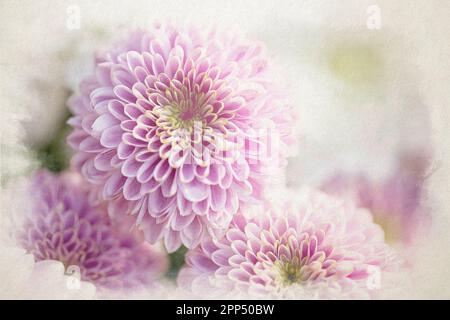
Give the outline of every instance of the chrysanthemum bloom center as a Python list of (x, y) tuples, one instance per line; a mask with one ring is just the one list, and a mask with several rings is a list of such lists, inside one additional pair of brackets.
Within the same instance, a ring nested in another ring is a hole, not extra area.
[[(160, 128), (165, 130), (176, 129), (185, 129), (189, 132), (193, 131), (195, 121), (202, 121), (201, 112), (203, 106), (199, 104), (199, 98), (194, 94), (185, 93), (188, 97), (175, 97), (175, 99), (168, 104), (160, 108), (156, 108), (153, 112), (157, 118), (157, 124)], [(170, 91), (168, 89), (166, 93), (167, 98), (172, 99)]]
[[(303, 282), (320, 277), (332, 276), (335, 272), (332, 268), (328, 270), (324, 269), (323, 263), (326, 259), (326, 255), (319, 246), (318, 235), (323, 234), (323, 230), (314, 235), (310, 236), (306, 233), (295, 239), (293, 235), (287, 236), (288, 241), (284, 243), (280, 243), (275, 246), (274, 252), (276, 259), (273, 264), (275, 272), (274, 282), (280, 286), (287, 286), (295, 284), (300, 284)], [(333, 266), (332, 259), (328, 259), (326, 266)], [(300, 242), (295, 241), (298, 239)]]
[[(321, 279), (326, 279), (335, 276), (336, 272), (336, 257), (329, 254), (327, 246), (322, 242), (325, 232), (322, 230), (307, 232), (298, 235), (291, 229), (287, 229), (284, 234), (280, 235), (279, 240), (276, 239), (271, 251), (267, 251), (261, 258), (266, 258), (261, 269), (255, 265), (255, 274), (263, 276), (271, 273), (273, 281), (269, 281), (276, 287), (287, 287), (291, 285), (300, 284)], [(265, 235), (261, 235), (260, 241), (264, 242)], [(269, 245), (264, 250), (270, 250)]]
[(282, 285), (287, 286), (297, 283), (300, 283), (302, 280), (301, 269), (300, 263), (297, 258), (296, 256), (292, 261), (283, 262), (281, 261), (276, 262), (276, 266), (279, 270), (279, 281)]
[[(195, 148), (195, 145), (203, 145), (214, 141), (214, 136), (221, 135), (224, 131), (224, 127), (228, 122), (227, 118), (221, 117), (221, 110), (212, 106), (216, 103), (217, 94), (215, 90), (209, 90), (205, 85), (201, 87), (197, 84), (191, 85), (189, 79), (185, 78), (183, 83), (175, 79), (170, 80), (170, 84), (165, 90), (156, 86), (148, 89), (147, 93), (150, 100), (154, 99), (158, 102), (153, 109), (146, 112), (147, 117), (154, 121), (157, 127), (156, 134), (159, 138), (162, 144), (170, 144), (172, 149), (179, 150), (185, 150), (189, 148)], [(202, 83), (211, 83), (211, 80), (205, 75)]]

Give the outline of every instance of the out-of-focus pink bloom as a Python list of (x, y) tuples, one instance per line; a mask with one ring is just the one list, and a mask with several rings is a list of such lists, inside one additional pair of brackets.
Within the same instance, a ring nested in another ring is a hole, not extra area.
[(271, 78), (263, 48), (260, 44), (243, 41), (234, 36), (192, 28), (187, 30), (166, 26), (147, 31), (135, 32), (110, 50), (97, 57), (94, 74), (80, 83), (80, 93), (70, 98), (69, 105), (74, 115), (68, 122), (75, 128), (68, 138), (69, 144), (77, 151), (72, 162), (87, 180), (99, 187), (100, 197), (109, 201), (111, 215), (136, 214), (137, 223), (143, 230), (147, 240), (152, 243), (164, 237), (166, 248), (172, 252), (182, 244), (191, 248), (196, 246), (204, 234), (215, 233), (225, 230), (242, 202), (257, 200), (260, 196), (271, 165), (283, 165), (287, 146), (291, 141), (291, 123), (293, 119), (291, 109), (270, 82)]
[(397, 267), (396, 256), (385, 243), (382, 229), (372, 221), (370, 213), (363, 209), (358, 209), (351, 204), (328, 196), (319, 192), (310, 191), (302, 195), (298, 203), (288, 205), (284, 208), (278, 208), (277, 212), (271, 211), (252, 218), (247, 218), (243, 215), (236, 216), (225, 236), (219, 240), (206, 239), (195, 249), (187, 254), (187, 265), (180, 273), (178, 280), (180, 285), (203, 297), (237, 296), (248, 294), (252, 297), (265, 296), (303, 298), (319, 298), (370, 297), (370, 289), (375, 289), (376, 285), (372, 286), (372, 276), (381, 278), (384, 272)]
[(78, 271), (81, 280), (91, 282), (102, 288), (126, 289), (141, 286), (151, 285), (167, 269), (167, 259), (165, 255), (157, 251), (147, 243), (140, 241), (133, 235), (111, 225), (107, 215), (106, 205), (93, 202), (88, 189), (78, 174), (72, 172), (64, 173), (58, 176), (42, 170), (33, 179), (30, 190), (31, 211), (26, 215), (24, 225), (19, 234), (19, 240), (22, 246), (35, 257), (35, 261), (54, 260), (62, 262), (69, 272), (76, 276)]
[(357, 174), (337, 173), (322, 184), (320, 189), (327, 193), (347, 198), (355, 202), (357, 206), (367, 208), (373, 214), (375, 222), (379, 223), (383, 228), (388, 242), (408, 244), (412, 242), (419, 231), (429, 223), (429, 214), (422, 202), (424, 194), (423, 183), (427, 167), (427, 161), (425, 157), (420, 155), (407, 153), (400, 157), (398, 164), (391, 176), (382, 181), (373, 181), (363, 174)]

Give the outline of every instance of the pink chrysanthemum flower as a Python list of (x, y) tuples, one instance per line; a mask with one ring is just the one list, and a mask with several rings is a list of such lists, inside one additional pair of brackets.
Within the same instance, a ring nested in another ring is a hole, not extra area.
[(137, 31), (109, 51), (97, 57), (94, 75), (85, 79), (80, 86), (80, 93), (71, 98), (69, 105), (74, 115), (69, 122), (75, 129), (68, 139), (69, 144), (77, 151), (73, 163), (90, 182), (99, 186), (101, 197), (109, 201), (111, 214), (132, 214), (137, 216), (137, 223), (143, 229), (148, 241), (153, 243), (164, 237), (167, 250), (174, 251), (182, 244), (191, 248), (196, 246), (205, 233), (215, 233), (226, 229), (242, 202), (255, 200), (260, 197), (269, 166), (275, 163), (283, 164), (286, 153), (285, 146), (290, 143), (292, 112), (270, 83), (271, 77), (267, 70), (267, 61), (260, 44), (241, 41), (233, 36), (193, 29), (181, 30), (167, 25), (150, 31)]
[(407, 153), (400, 157), (398, 165), (387, 179), (380, 181), (375, 181), (362, 173), (349, 173), (339, 172), (329, 178), (322, 183), (320, 189), (329, 194), (350, 199), (359, 207), (366, 208), (372, 213), (375, 222), (381, 225), (385, 231), (387, 242), (394, 244), (398, 243), (407, 244), (412, 244), (417, 236), (417, 233), (423, 231), (429, 223), (430, 217), (428, 211), (422, 202), (424, 195), (423, 185), (427, 168), (427, 161), (424, 155)]
[(101, 204), (93, 202), (88, 190), (78, 174), (71, 172), (62, 174), (58, 176), (42, 170), (34, 178), (31, 185), (32, 195), (30, 207), (31, 211), (25, 217), (24, 226), (19, 233), (19, 241), (25, 249), (34, 255), (36, 261), (55, 260), (62, 262), (74, 276), (80, 276), (81, 280), (91, 282), (102, 288), (126, 289), (146, 285), (150, 285), (167, 269), (167, 260), (165, 255), (152, 248), (148, 243), (140, 241), (138, 236), (122, 230), (118, 227), (112, 226), (108, 218), (106, 207)]
[(187, 265), (180, 273), (178, 281), (181, 286), (201, 296), (208, 295), (239, 297), (248, 295), (252, 297), (273, 295), (274, 297), (319, 298), (369, 297), (371, 289), (375, 289), (379, 284), (371, 278), (388, 269), (395, 260), (395, 256), (384, 242), (383, 232), (379, 226), (373, 223), (369, 212), (353, 207), (351, 203), (346, 203), (317, 192), (307, 192), (298, 204), (280, 208), (280, 214), (269, 211), (265, 214), (255, 215), (252, 219), (238, 214), (222, 239), (206, 239), (195, 249), (189, 252), (186, 259)]

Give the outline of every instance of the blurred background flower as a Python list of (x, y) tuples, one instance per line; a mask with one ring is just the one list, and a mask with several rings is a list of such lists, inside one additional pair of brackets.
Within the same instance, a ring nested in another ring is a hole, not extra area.
[[(80, 176), (72, 171), (56, 175), (44, 170), (34, 174), (32, 179), (19, 179), (1, 194), (6, 196), (1, 203), (8, 203), (9, 213), (2, 212), (0, 223), (0, 239), (2, 292), (6, 298), (61, 299), (85, 299), (125, 296), (141, 296), (145, 294), (148, 299), (160, 295), (152, 290), (160, 286), (159, 282), (168, 268), (166, 253), (159, 248), (145, 243), (140, 235), (131, 233), (123, 226), (115, 225), (108, 219), (105, 205), (94, 201)], [(172, 287), (168, 282), (164, 292), (171, 292)]]
[(23, 228), (18, 228), (19, 242), (23, 248), (33, 255), (36, 261), (53, 260), (62, 262), (65, 268), (76, 267), (81, 280), (91, 282), (101, 288), (121, 290), (142, 286), (149, 286), (165, 273), (167, 266), (166, 255), (143, 241), (141, 237), (112, 224), (107, 217), (106, 204), (96, 202), (85, 183), (77, 173), (67, 172), (57, 175), (44, 171), (39, 171), (34, 177), (27, 191), (30, 198), (30, 211), (25, 215)]
[(372, 214), (376, 223), (383, 227), (387, 242), (394, 245), (412, 245), (421, 239), (428, 230), (431, 220), (429, 209), (425, 202), (426, 198), (424, 182), (430, 172), (428, 171), (429, 160), (424, 151), (417, 154), (403, 154), (398, 158), (397, 165), (389, 177), (381, 181), (370, 178), (365, 174), (356, 172), (350, 173), (338, 172), (322, 183), (321, 189), (327, 193), (351, 200), (358, 206), (369, 210)]

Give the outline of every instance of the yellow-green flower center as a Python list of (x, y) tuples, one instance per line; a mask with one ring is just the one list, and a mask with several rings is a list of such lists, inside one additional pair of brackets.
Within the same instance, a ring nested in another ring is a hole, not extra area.
[(293, 284), (302, 282), (301, 265), (299, 258), (295, 257), (290, 261), (277, 261), (275, 264), (278, 272), (278, 279), (277, 279), (280, 284), (284, 286), (288, 286)]

